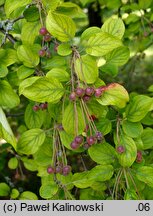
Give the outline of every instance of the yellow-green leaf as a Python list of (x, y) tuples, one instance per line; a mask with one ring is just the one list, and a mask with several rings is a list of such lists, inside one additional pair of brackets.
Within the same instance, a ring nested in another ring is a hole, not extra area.
[(109, 33), (110, 34), (119, 38), (120, 40), (123, 36), (125, 31), (125, 27), (123, 22), (121, 18), (116, 18), (110, 17), (110, 18), (106, 20), (102, 27), (102, 31), (105, 32)]
[(96, 56), (103, 56), (107, 54), (118, 47), (122, 46), (122, 41), (116, 37), (110, 34), (105, 32), (100, 32), (102, 33), (99, 33), (90, 37), (87, 44), (86, 48), (86, 52), (91, 55)]
[(27, 131), (23, 133), (19, 139), (18, 143), (17, 144), (17, 151), (21, 153), (26, 154), (28, 155), (33, 154), (38, 151), (39, 148), (43, 143), (45, 139), (45, 132), (43, 130), (36, 128), (37, 129), (32, 129)]
[(46, 19), (46, 25), (47, 29), (50, 33), (52, 35), (58, 39), (59, 40), (63, 42), (69, 41), (70, 40), (75, 36), (76, 28), (75, 24), (71, 18), (67, 16), (62, 14), (52, 13), (52, 11), (50, 11)]
[(101, 97), (99, 98), (97, 98), (97, 100), (100, 104), (105, 105), (114, 105), (118, 107), (119, 108), (123, 108), (125, 107), (127, 102), (129, 101), (129, 97), (128, 93), (124, 87), (117, 83), (113, 83), (105, 87), (105, 89)]
[(98, 76), (98, 69), (97, 65), (96, 60), (91, 57), (92, 56), (86, 55), (85, 55), (81, 56), (82, 57), (76, 59), (75, 64), (75, 70), (79, 78), (83, 81), (90, 84), (95, 82), (97, 80)]

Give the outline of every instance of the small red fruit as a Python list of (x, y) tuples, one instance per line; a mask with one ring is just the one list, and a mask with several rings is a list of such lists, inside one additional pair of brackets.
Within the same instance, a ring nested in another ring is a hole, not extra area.
[(46, 28), (44, 27), (43, 27), (39, 30), (39, 34), (42, 35), (46, 35), (48, 32)]
[(86, 102), (87, 102), (92, 98), (90, 96), (86, 95), (83, 96), (83, 101)]
[(142, 157), (142, 152), (140, 151), (138, 151), (137, 154), (136, 162), (139, 163), (141, 163), (143, 158)]
[(94, 115), (92, 115), (88, 117), (90, 118), (90, 119), (94, 121), (97, 120), (96, 116)]
[(97, 98), (101, 96), (102, 94), (102, 89), (101, 88), (97, 88), (96, 90), (95, 88), (95, 97), (97, 97)]
[(60, 166), (56, 166), (55, 169), (55, 173), (62, 173), (62, 167)]
[(41, 49), (41, 51), (40, 49), (38, 53), (40, 57), (44, 57), (46, 55), (46, 51), (43, 49)]
[(50, 42), (52, 38), (51, 39), (51, 35), (48, 34), (44, 36), (44, 41), (46, 42)]
[(42, 103), (41, 105), (40, 103), (40, 108), (43, 110), (47, 109), (48, 105), (47, 103)]
[(47, 171), (50, 175), (51, 174), (55, 173), (55, 171), (53, 167), (49, 166), (47, 169)]
[(92, 96), (94, 93), (94, 88), (92, 87), (87, 87), (85, 90), (85, 94), (89, 96)]
[(78, 97), (83, 97), (85, 93), (85, 90), (83, 88), (77, 87), (79, 88), (76, 88), (75, 92)]
[(68, 175), (71, 171), (71, 166), (67, 165), (63, 167), (62, 173), (64, 176)]
[(70, 145), (73, 150), (74, 148), (74, 150), (79, 148), (80, 146), (80, 144), (74, 141), (70, 144)]
[(95, 136), (98, 142), (99, 140), (101, 142), (103, 137), (102, 133), (99, 131), (97, 131)]
[(39, 105), (34, 105), (32, 109), (34, 110), (32, 111), (36, 111), (35, 112), (39, 110), (40, 109)]
[(75, 101), (76, 99), (76, 93), (74, 92), (72, 92), (69, 97), (69, 98), (71, 101)]
[(86, 150), (90, 148), (90, 145), (88, 143), (84, 143), (83, 146), (84, 149)]
[(117, 152), (121, 154), (125, 152), (125, 150), (124, 146), (121, 145), (117, 147)]
[(90, 146), (91, 145), (95, 144), (96, 140), (94, 136), (91, 136), (87, 137), (87, 142)]
[(83, 141), (83, 137), (81, 136), (76, 136), (74, 140), (76, 143), (81, 144)]

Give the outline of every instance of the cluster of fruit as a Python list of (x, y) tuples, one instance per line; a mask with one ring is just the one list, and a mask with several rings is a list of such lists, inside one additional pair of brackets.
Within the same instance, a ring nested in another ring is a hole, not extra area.
[(92, 87), (88, 87), (84, 88), (78, 87), (74, 90), (76, 91), (71, 92), (70, 97), (69, 95), (69, 99), (72, 101), (74, 101), (78, 98), (81, 98), (86, 102), (90, 100), (91, 96), (93, 96), (93, 95), (97, 98), (99, 98), (102, 94), (105, 89), (105, 86), (101, 86), (97, 88)]
[(41, 109), (42, 110), (46, 110), (48, 106), (48, 103), (40, 103), (42, 104), (37, 105), (39, 104), (33, 106), (33, 111), (35, 111), (35, 112)]
[(54, 168), (53, 166), (49, 166), (47, 169), (48, 174), (58, 174), (58, 173), (62, 175), (66, 176), (70, 173), (72, 168), (71, 167), (70, 165), (66, 165), (62, 166), (63, 165), (59, 165)]
[(101, 143), (102, 141), (103, 136), (101, 132), (97, 131), (95, 135), (96, 136), (87, 136), (86, 139), (85, 143), (84, 140), (83, 136), (80, 135), (75, 137), (73, 141), (72, 141), (70, 145), (73, 150), (74, 148), (74, 150), (79, 148), (81, 145), (86, 149), (87, 149), (92, 146), (92, 145), (97, 143)]
[[(51, 41), (52, 39), (52, 37), (45, 27), (43, 27), (39, 30), (39, 34), (43, 36), (43, 42), (46, 42), (47, 43)], [(41, 57), (45, 57), (45, 55), (48, 59), (49, 58), (51, 57), (51, 53), (48, 47), (49, 46), (43, 46), (42, 49), (39, 50), (39, 56)]]

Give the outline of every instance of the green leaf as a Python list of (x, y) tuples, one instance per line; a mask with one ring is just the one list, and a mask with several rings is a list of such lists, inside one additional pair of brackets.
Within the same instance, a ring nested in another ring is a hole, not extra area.
[(124, 65), (128, 60), (130, 56), (130, 52), (128, 47), (120, 46), (122, 47), (119, 47), (115, 49), (111, 52), (108, 54), (107, 54), (105, 58), (106, 58), (107, 63), (114, 64), (118, 66)]
[(71, 18), (67, 16), (62, 14), (52, 13), (52, 11), (49, 11), (48, 15), (46, 19), (46, 25), (47, 29), (50, 33), (52, 35), (58, 39), (58, 40), (62, 42), (66, 42), (72, 39), (75, 35), (76, 28), (75, 24)]
[(113, 166), (111, 165), (99, 165), (95, 166), (92, 170), (91, 168), (91, 171), (89, 171), (89, 179), (93, 179), (95, 181), (99, 181), (103, 182), (108, 180), (111, 179), (112, 176), (114, 171), (113, 170)]
[(66, 62), (65, 58), (64, 58), (60, 56), (54, 56), (50, 59), (46, 59), (46, 61), (42, 62), (42, 69), (49, 70), (50, 70), (56, 67), (56, 68), (63, 67), (61, 68), (65, 67), (66, 63)]
[(140, 122), (131, 122), (127, 120), (125, 120), (124, 122), (123, 120), (122, 126), (123, 130), (126, 135), (131, 137), (134, 138), (141, 136), (141, 135), (143, 131), (143, 127)]
[(109, 34), (114, 36), (120, 39), (123, 37), (125, 31), (125, 27), (123, 22), (121, 18), (116, 18), (110, 17), (110, 18), (106, 20), (101, 29), (102, 29), (103, 32), (109, 33)]
[[(91, 115), (95, 115), (98, 119), (100, 121), (96, 122), (96, 126), (100, 129), (101, 126), (100, 125), (102, 124), (101, 120), (102, 122), (103, 118), (105, 118), (107, 122), (106, 116), (108, 111), (108, 108), (105, 106), (103, 106), (100, 104), (95, 100), (92, 100), (88, 102), (88, 108)], [(95, 85), (96, 87), (96, 82)], [(103, 129), (103, 126), (102, 127)]]
[(53, 154), (52, 145), (51, 146), (52, 141), (50, 137), (48, 138), (46, 138), (44, 142), (37, 152), (34, 154), (34, 158), (37, 165), (40, 166), (48, 166), (52, 163), (52, 159), (51, 155)]
[(0, 183), (0, 196), (8, 196), (10, 192), (10, 187), (5, 183)]
[(72, 183), (78, 188), (85, 188), (89, 187), (93, 184), (94, 180), (90, 178), (89, 179), (89, 175), (90, 171), (85, 171), (81, 173), (75, 173), (72, 178)]
[(81, 37), (81, 41), (83, 42), (89, 40), (90, 37), (94, 35), (96, 35), (96, 34), (101, 32), (101, 29), (97, 27), (93, 26), (95, 27), (90, 27), (85, 30), (82, 34)]
[(122, 44), (121, 40), (114, 36), (109, 34), (110, 33), (103, 32), (101, 33), (99, 33), (90, 37), (87, 44), (86, 52), (91, 55), (96, 56), (103, 56), (107, 54), (118, 47), (122, 46)]
[(141, 166), (143, 167), (139, 167), (136, 171), (136, 176), (138, 179), (139, 180), (147, 184), (148, 186), (153, 187), (153, 168), (148, 166)]
[(49, 11), (54, 11), (57, 7), (59, 4), (61, 0), (53, 0), (49, 1), (47, 0), (42, 0), (43, 6), (45, 6), (45, 8), (47, 11), (51, 10)]
[(152, 3), (152, 0), (145, 1), (141, 0), (138, 0), (139, 5), (140, 9), (146, 9), (150, 7)]
[(137, 154), (137, 150), (136, 145), (133, 139), (132, 138), (127, 136), (122, 132), (120, 136), (119, 135), (119, 139), (118, 141), (116, 136), (114, 137), (114, 141), (116, 145), (117, 146), (121, 145), (124, 146), (125, 150), (126, 151), (121, 154), (118, 154), (119, 164), (120, 162), (121, 166), (126, 167), (130, 167), (134, 162), (136, 158)]
[(107, 63), (105, 64), (101, 67), (100, 68), (101, 71), (114, 77), (118, 74), (118, 66), (110, 63)]
[(0, 57), (1, 55), (2, 54), (3, 54), (1, 58), (1, 64), (4, 64), (5, 66), (9, 66), (13, 64), (15, 64), (13, 63), (20, 61), (18, 59), (16, 50), (12, 49), (7, 49), (3, 50), (4, 49), (0, 50), (3, 52), (1, 53), (0, 51)]
[(17, 199), (18, 198), (20, 194), (18, 190), (14, 188), (13, 188), (11, 192), (10, 197), (12, 199)]
[[(39, 20), (39, 11), (37, 7), (35, 6), (31, 6), (25, 9), (23, 14), (25, 19), (30, 22), (34, 22), (38, 20)], [(39, 27), (39, 22), (38, 25)]]
[(3, 106), (9, 108), (13, 108), (19, 105), (20, 101), (19, 97), (18, 96), (14, 91), (11, 86), (8, 82), (4, 80), (0, 80), (0, 106)]
[(95, 161), (97, 163), (104, 165), (114, 163), (114, 162), (116, 158), (116, 153), (115, 149), (109, 144), (107, 143), (101, 143), (103, 144), (99, 144), (91, 146), (88, 151), (89, 155), (93, 161)]
[(40, 188), (39, 192), (41, 197), (44, 199), (48, 199), (53, 197), (58, 191), (58, 187), (56, 183), (55, 182), (51, 182), (48, 184), (43, 184)]
[(51, 78), (56, 78), (57, 79), (61, 82), (65, 82), (69, 80), (70, 79), (70, 75), (69, 74), (66, 70), (61, 68), (56, 68), (56, 67), (52, 69), (48, 72), (47, 71), (46, 77)]
[(145, 95), (138, 95), (134, 97), (133, 97), (126, 109), (126, 116), (129, 121), (133, 122), (137, 122), (143, 119), (149, 111), (153, 103), (153, 100), (149, 97)]
[(138, 150), (142, 150), (144, 148), (143, 144), (142, 139), (138, 137), (139, 138), (135, 138), (134, 141), (136, 145)]
[(111, 121), (105, 117), (103, 118), (102, 116), (100, 119), (99, 117), (97, 124), (96, 123), (97, 130), (101, 131), (103, 135), (105, 135), (109, 133), (111, 131), (112, 127)]
[(17, 151), (21, 153), (29, 155), (29, 154), (33, 154), (38, 151), (38, 150), (43, 143), (45, 139), (45, 132), (43, 130), (39, 129), (33, 129), (29, 130), (23, 133), (19, 139), (18, 143), (17, 144)]
[(24, 167), (28, 170), (33, 171), (37, 171), (38, 167), (38, 166), (35, 160), (33, 159), (29, 159), (26, 157), (21, 157), (22, 163), (23, 161)]
[(75, 173), (72, 178), (72, 182), (76, 187), (81, 188), (86, 188), (91, 186), (95, 181), (99, 181), (103, 182), (110, 179), (112, 177), (113, 173), (113, 167), (110, 165), (98, 165), (89, 171), (85, 171), (81, 173)]
[(119, 108), (123, 108), (125, 107), (127, 102), (129, 101), (129, 97), (128, 93), (124, 87), (117, 83), (112, 83), (108, 85), (105, 89), (101, 97), (99, 98), (97, 98), (97, 100), (100, 104), (105, 105), (114, 105), (118, 107)]
[(84, 131), (85, 127), (84, 119), (82, 113), (81, 109), (77, 104), (76, 107), (76, 114), (75, 112), (75, 108), (73, 103), (70, 103), (65, 109), (64, 111), (62, 123), (63, 126), (65, 131), (69, 134), (71, 134), (75, 136), (78, 131), (78, 134), (77, 135), (81, 134)]
[(127, 189), (124, 195), (124, 200), (138, 200), (139, 198), (135, 190), (133, 189), (129, 189), (131, 188)]
[(19, 60), (23, 62), (23, 64), (27, 67), (33, 68), (37, 66), (39, 63), (39, 59), (38, 52), (40, 48), (40, 45), (36, 44), (32, 45), (28, 44), (29, 45), (22, 45), (17, 48), (17, 53)]
[[(28, 42), (31, 46), (33, 44), (36, 38), (36, 36), (40, 35), (39, 34), (39, 30), (41, 27), (40, 23), (38, 22), (32, 22), (30, 23), (28, 22), (24, 24), (22, 29), (21, 36), (22, 43), (26, 45)], [(34, 15), (33, 17), (35, 17)], [(38, 53), (37, 54), (38, 56)]]
[(14, 157), (10, 158), (10, 160), (8, 162), (8, 167), (11, 169), (16, 169), (18, 165), (18, 161), (16, 157)]
[(26, 108), (24, 116), (24, 118), (26, 125), (29, 129), (36, 128), (41, 128), (42, 124), (43, 126), (44, 118), (44, 112), (42, 110), (34, 111), (33, 108), (33, 104), (29, 104)]
[(70, 45), (71, 44), (65, 43), (63, 43), (59, 45), (57, 49), (57, 53), (62, 56), (66, 56), (71, 54), (72, 53), (72, 49)]
[(26, 191), (22, 193), (21, 192), (19, 199), (20, 200), (38, 200), (38, 198), (36, 194), (30, 191)]
[(153, 146), (153, 129), (151, 128), (145, 128), (143, 131), (142, 136), (141, 134), (141, 138), (143, 143), (143, 148), (144, 150), (151, 149)]
[(62, 96), (64, 92), (63, 86), (62, 85), (58, 80), (54, 78), (41, 77), (38, 79), (36, 79), (35, 83), (33, 78), (33, 80), (30, 78), (25, 80), (28, 84), (28, 80), (33, 82), (32, 84), (25, 88), (19, 93), (22, 94), (29, 99), (34, 101), (41, 102), (46, 102), (55, 103), (59, 101)]
[(67, 133), (63, 130), (64, 131), (59, 131), (60, 137), (61, 140), (63, 145), (67, 148), (71, 150), (73, 149), (70, 147), (70, 145), (74, 138), (74, 136)]
[(7, 120), (5, 115), (1, 107), (0, 108), (0, 137), (7, 141), (9, 143), (14, 147), (15, 150), (16, 148), (16, 140), (14, 135)]
[(76, 59), (75, 64), (75, 70), (79, 78), (83, 81), (89, 84), (93, 83), (97, 80), (98, 76), (98, 69), (97, 65), (96, 60), (92, 59), (94, 58), (88, 55), (84, 55), (82, 56), (81, 57)]
[(41, 78), (38, 76), (33, 76), (35, 77), (31, 77), (22, 81), (19, 86), (19, 95), (21, 95), (24, 91), (26, 88), (30, 86), (38, 80)]
[(13, 5), (11, 0), (6, 0), (5, 3), (5, 8), (4, 6), (5, 12), (7, 17), (9, 18), (12, 12), (13, 12), (17, 9), (21, 7), (23, 7), (29, 4), (30, 2), (31, 4), (31, 0), (19, 0), (21, 1), (15, 0), (13, 1)]
[(21, 78), (21, 80), (26, 78), (33, 74), (34, 73), (34, 69), (26, 67), (23, 65), (19, 67), (17, 71), (17, 75), (20, 80)]
[(1, 78), (5, 77), (8, 73), (8, 70), (6, 66), (2, 64), (0, 64), (0, 78)]

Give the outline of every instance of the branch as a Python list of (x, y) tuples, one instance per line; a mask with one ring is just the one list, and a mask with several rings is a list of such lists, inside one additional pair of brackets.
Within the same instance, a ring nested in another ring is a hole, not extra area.
[(19, 117), (24, 115), (23, 111), (22, 113), (16, 113), (12, 114), (10, 113), (6, 113), (6, 117)]

